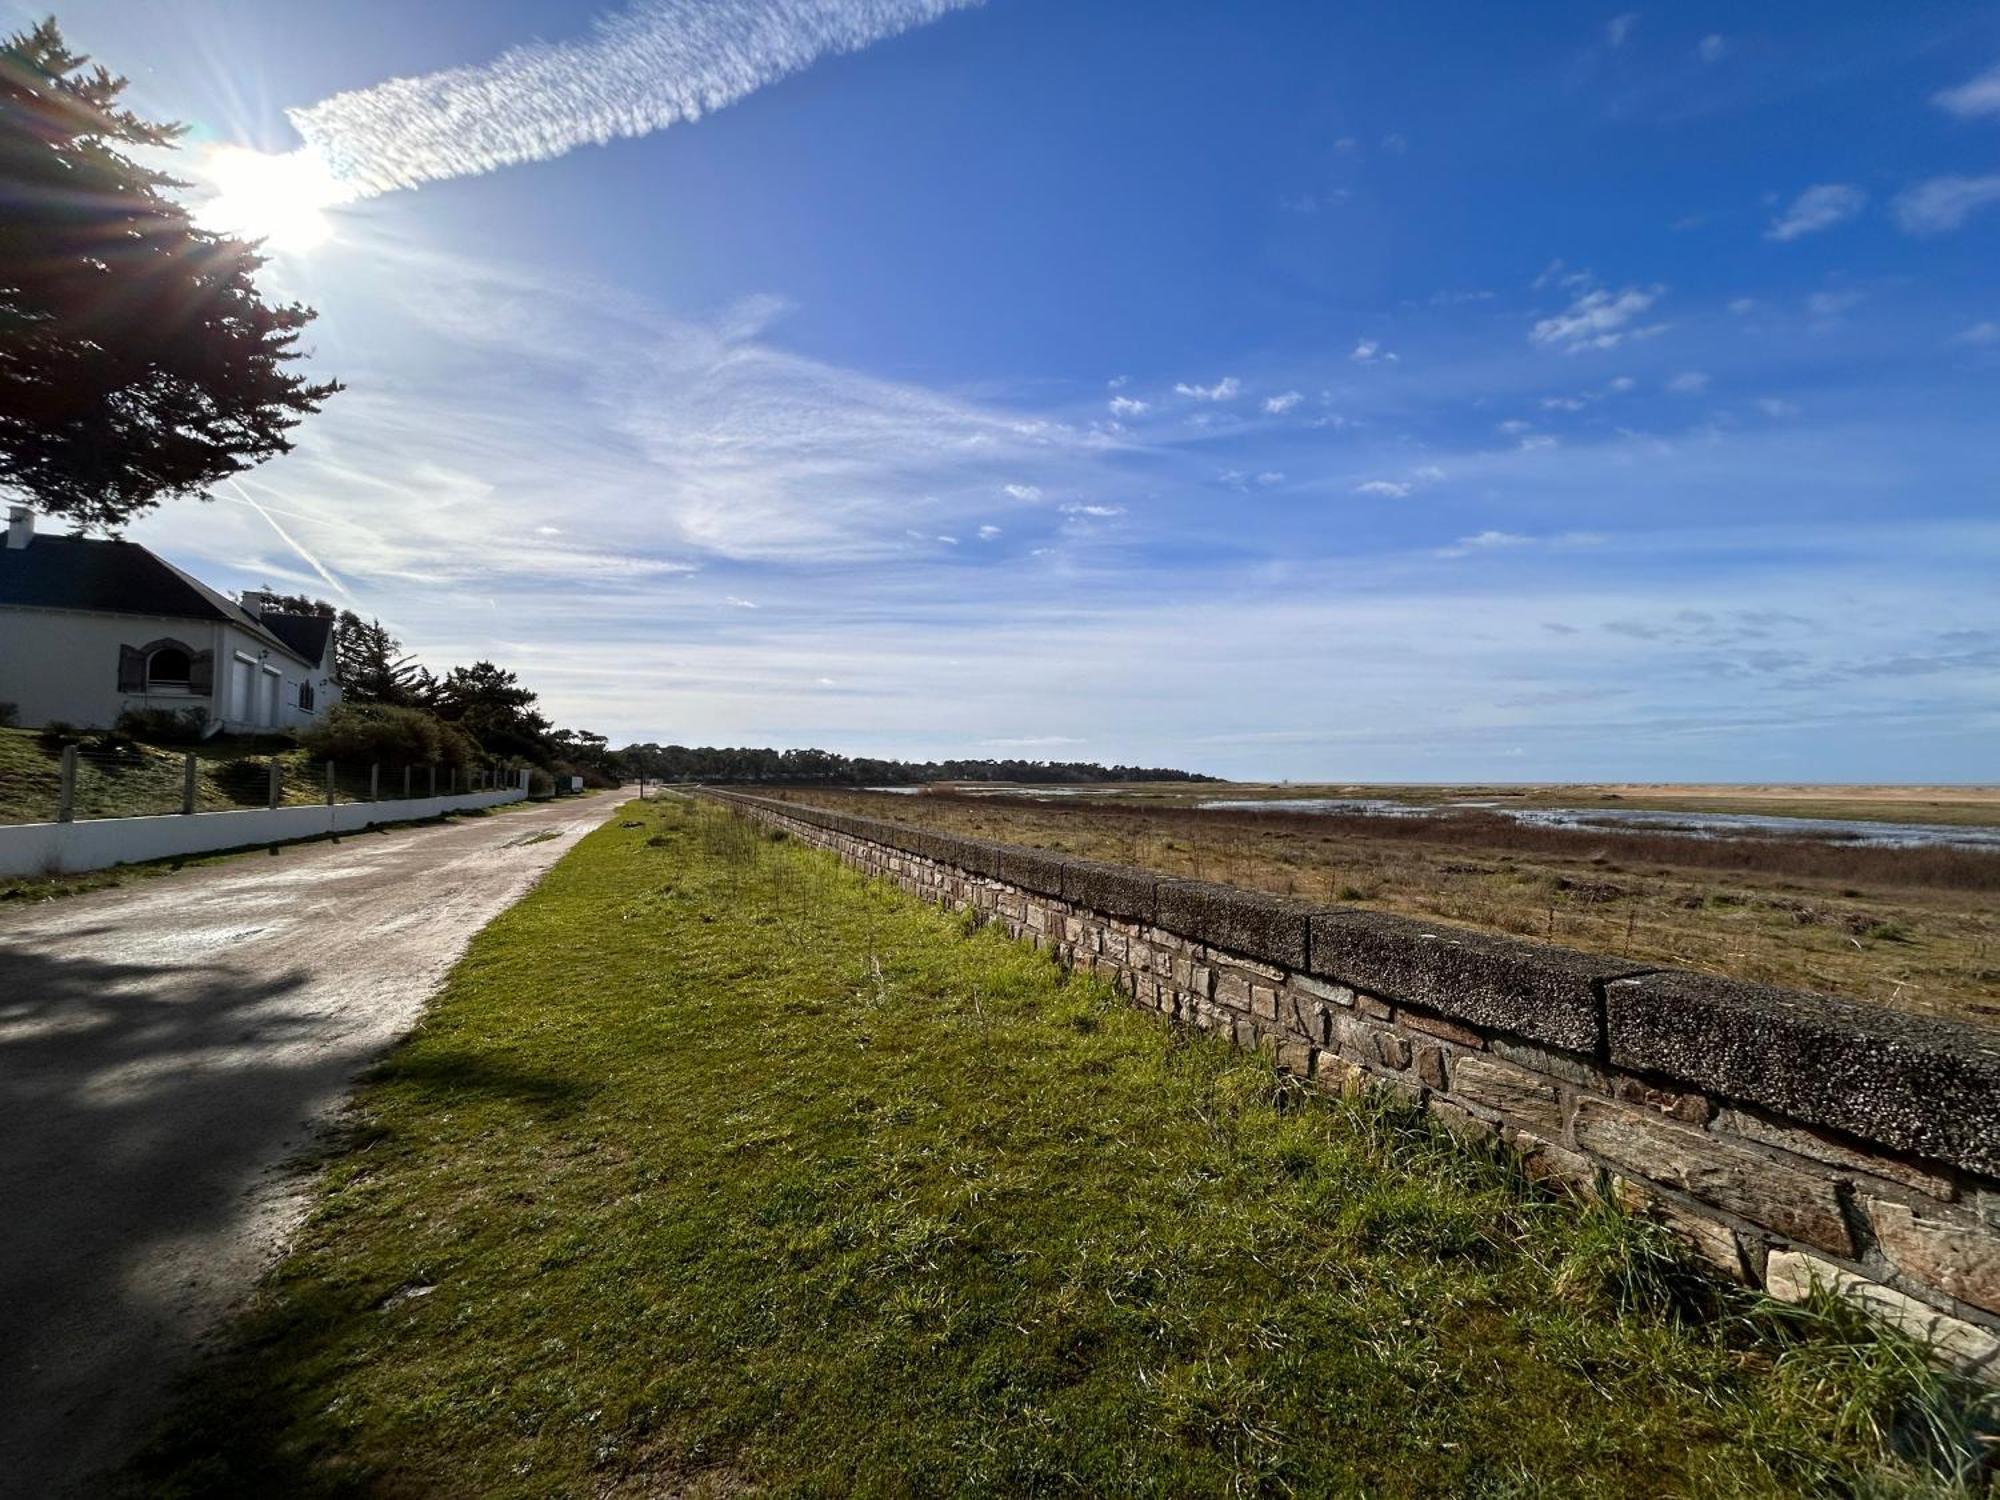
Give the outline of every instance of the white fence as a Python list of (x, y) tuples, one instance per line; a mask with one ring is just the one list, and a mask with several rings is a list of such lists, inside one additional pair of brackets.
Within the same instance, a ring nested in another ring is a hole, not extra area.
[(92, 819), (70, 822), (0, 825), (0, 877), (77, 873), (115, 865), (258, 846), (362, 829), (377, 824), (420, 820), (448, 813), (518, 802), (529, 796), (524, 785), (508, 789), (406, 799), (285, 806), (266, 809)]

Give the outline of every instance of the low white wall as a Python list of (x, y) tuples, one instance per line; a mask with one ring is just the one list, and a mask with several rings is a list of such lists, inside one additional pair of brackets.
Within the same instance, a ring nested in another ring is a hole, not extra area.
[(222, 812), (83, 820), (70, 823), (0, 825), (0, 877), (76, 873), (121, 864), (268, 844), (361, 829), (375, 824), (425, 819), (446, 813), (524, 801), (526, 790), (510, 788), (496, 791), (364, 803), (350, 802)]

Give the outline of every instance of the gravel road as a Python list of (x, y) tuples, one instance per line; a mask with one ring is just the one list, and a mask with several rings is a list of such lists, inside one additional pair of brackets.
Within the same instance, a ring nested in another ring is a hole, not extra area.
[(91, 1474), (121, 1460), (160, 1411), (166, 1387), (199, 1340), (271, 1264), (306, 1208), (304, 1179), (285, 1168), (338, 1108), (356, 1074), (409, 1029), (470, 937), (621, 803), (609, 795), (433, 826), (358, 833), (30, 906), (0, 907), (0, 1494), (42, 1497), (74, 1492)]

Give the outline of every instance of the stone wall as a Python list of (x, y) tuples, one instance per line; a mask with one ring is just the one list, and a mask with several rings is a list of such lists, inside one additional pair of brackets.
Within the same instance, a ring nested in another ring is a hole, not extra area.
[(1978, 1030), (1856, 1004), (1216, 885), (734, 793), (705, 793), (937, 904), (976, 911), (1075, 967), (1102, 975), (1144, 1007), (1258, 1050), (1298, 1077), (1326, 1090), (1392, 1089), (1466, 1136), (1505, 1142), (1533, 1175), (1600, 1192), (1662, 1219), (1724, 1273), (1792, 1301), (1821, 1284), (1932, 1340), (1948, 1361), (2000, 1380), (2000, 1044)]

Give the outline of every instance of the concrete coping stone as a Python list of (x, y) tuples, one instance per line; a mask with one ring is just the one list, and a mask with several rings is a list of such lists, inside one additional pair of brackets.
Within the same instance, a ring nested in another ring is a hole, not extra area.
[(1157, 891), (1160, 879), (1154, 872), (1122, 865), (1078, 859), (1069, 861), (1065, 870), (1062, 898), (1070, 903), (1106, 914), (1154, 924), (1158, 910)]
[(1619, 1068), (1662, 1074), (1714, 1093), (1890, 1148), (1991, 1176), (2000, 1175), (2000, 1040), (1963, 1023), (1908, 1015), (1861, 1002), (1679, 971), (1660, 971), (1606, 985), (1606, 1017), (1610, 1062)]
[(1004, 844), (999, 846), (1000, 853), (997, 877), (1005, 882), (1044, 896), (1061, 897), (1064, 886), (1064, 873), (1070, 862), (1068, 858), (1042, 849)]
[(1595, 1057), (1600, 1046), (1599, 987), (1607, 979), (1643, 971), (1644, 965), (1550, 946), (1485, 935), (1396, 915), (1350, 910), (1325, 911), (1313, 917), (1309, 973), (1396, 1001), (1414, 1004), (1444, 1017), (1505, 1032), (1543, 1044)]
[(1157, 885), (1157, 925), (1208, 945), (1282, 968), (1306, 968), (1309, 917), (1320, 908), (1276, 895), (1209, 882), (1186, 880), (1160, 880)]

